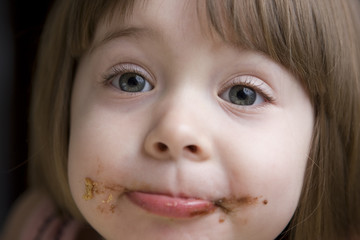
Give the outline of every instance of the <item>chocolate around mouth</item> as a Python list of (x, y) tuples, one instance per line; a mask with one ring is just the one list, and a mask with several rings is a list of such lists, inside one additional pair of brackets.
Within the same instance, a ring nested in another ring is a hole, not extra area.
[[(249, 195), (246, 196), (238, 198), (233, 197), (231, 198), (222, 198), (217, 200), (213, 202), (213, 204), (221, 209), (221, 210), (227, 214), (234, 212), (239, 208), (242, 207), (254, 205), (258, 204), (259, 200), (262, 196), (257, 197), (253, 197)], [(269, 202), (265, 199), (264, 201), (263, 199), (263, 204), (265, 205)]]
[(106, 184), (97, 182), (88, 177), (86, 177), (85, 180), (85, 192), (83, 195), (83, 199), (86, 200), (90, 200), (94, 198), (95, 196), (96, 195), (103, 194), (111, 192), (114, 192), (123, 194), (123, 193), (128, 191), (126, 188), (121, 186), (122, 185), (114, 184)]
[[(117, 184), (106, 184), (97, 182), (92, 180), (91, 178), (87, 177), (85, 180), (85, 192), (83, 195), (83, 199), (87, 201), (93, 199), (95, 195), (100, 194), (108, 194), (106, 199), (103, 200), (102, 203), (113, 203), (113, 197), (112, 193), (120, 194), (120, 196), (132, 191), (128, 190), (128, 189)], [(257, 196), (255, 197), (248, 195), (238, 198), (234, 197), (226, 198), (221, 198), (210, 202), (216, 207), (217, 207), (225, 213), (230, 214), (234, 212), (239, 208), (258, 204), (262, 196)], [(197, 215), (205, 215), (214, 211), (212, 210), (209, 211), (194, 212), (194, 216)], [(269, 200), (265, 199), (262, 201), (263, 205), (267, 205)], [(111, 204), (113, 210), (116, 206)]]

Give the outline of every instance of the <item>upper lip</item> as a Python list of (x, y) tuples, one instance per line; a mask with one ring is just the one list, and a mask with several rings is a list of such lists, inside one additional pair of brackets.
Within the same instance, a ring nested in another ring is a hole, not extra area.
[(175, 198), (190, 199), (205, 200), (210, 202), (216, 205), (220, 201), (225, 199), (229, 199), (233, 198), (227, 191), (222, 193), (219, 191), (207, 191), (210, 189), (214, 189), (210, 186), (199, 186), (195, 184), (189, 186), (188, 183), (186, 186), (174, 188), (166, 184), (161, 186), (154, 184), (143, 184), (129, 184), (125, 191), (130, 192), (141, 192), (145, 193), (161, 195)]
[(189, 194), (182, 192), (174, 193), (171, 191), (160, 191), (144, 189), (130, 189), (132, 190), (127, 190), (127, 192), (138, 192), (152, 194), (157, 195), (161, 195), (175, 198), (188, 199), (205, 200), (211, 202), (215, 202), (219, 199), (221, 199), (221, 197), (209, 197), (204, 194), (205, 195), (199, 194)]

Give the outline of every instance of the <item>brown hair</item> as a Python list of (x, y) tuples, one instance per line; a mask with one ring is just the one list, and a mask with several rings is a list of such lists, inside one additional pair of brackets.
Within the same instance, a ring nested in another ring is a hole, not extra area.
[[(211, 30), (227, 42), (245, 48), (262, 52), (284, 66), (300, 79), (309, 94), (315, 110), (315, 122), (312, 147), (310, 153), (299, 205), (286, 231), (290, 239), (349, 239), (351, 234), (360, 234), (360, 151), (359, 147), (360, 125), (360, 19), (358, 15), (360, 8), (358, 0), (301, 0), (297, 1), (283, 0), (229, 0), (223, 1), (205, 0), (207, 18)], [(45, 189), (58, 205), (61, 210), (81, 219), (81, 215), (72, 200), (67, 179), (67, 157), (69, 130), (70, 99), (74, 75), (79, 58), (90, 48), (96, 28), (99, 23), (110, 19), (111, 14), (118, 14), (124, 17), (131, 12), (135, 1), (95, 0), (61, 0), (54, 6), (44, 30), (39, 54), (31, 107), (31, 148), (30, 174), (32, 186)]]

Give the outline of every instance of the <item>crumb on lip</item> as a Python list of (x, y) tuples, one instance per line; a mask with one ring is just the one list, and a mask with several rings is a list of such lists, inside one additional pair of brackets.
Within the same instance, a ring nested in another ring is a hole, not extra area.
[(205, 208), (200, 210), (192, 211), (190, 214), (190, 216), (194, 217), (195, 216), (201, 216), (209, 214), (215, 211), (215, 209), (213, 205), (211, 204), (207, 204), (209, 205)]

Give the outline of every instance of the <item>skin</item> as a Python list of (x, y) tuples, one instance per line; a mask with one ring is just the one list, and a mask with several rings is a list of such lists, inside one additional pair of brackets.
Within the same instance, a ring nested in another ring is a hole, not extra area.
[[(298, 80), (284, 68), (260, 53), (248, 51), (230, 46), (206, 31), (204, 13), (196, 13), (195, 0), (190, 2), (153, 0), (144, 6), (135, 6), (135, 11), (123, 25), (115, 17), (111, 23), (99, 25), (92, 50), (83, 56), (78, 67), (72, 94), (69, 154), (69, 183), (74, 200), (86, 220), (106, 239), (274, 239), (289, 222), (297, 206), (301, 191), (314, 123), (314, 113), (309, 97)], [(124, 194), (129, 191), (139, 191), (184, 196), (208, 200), (218, 206), (215, 210), (184, 219), (162, 217), (144, 210), (131, 202)], [(138, 71), (149, 83), (149, 91), (130, 93), (118, 89), (117, 78), (124, 73), (113, 74), (113, 66), (129, 72)], [(248, 83), (258, 92), (255, 104), (243, 106), (229, 102), (227, 88)], [(133, 30), (122, 32), (125, 25)]]

